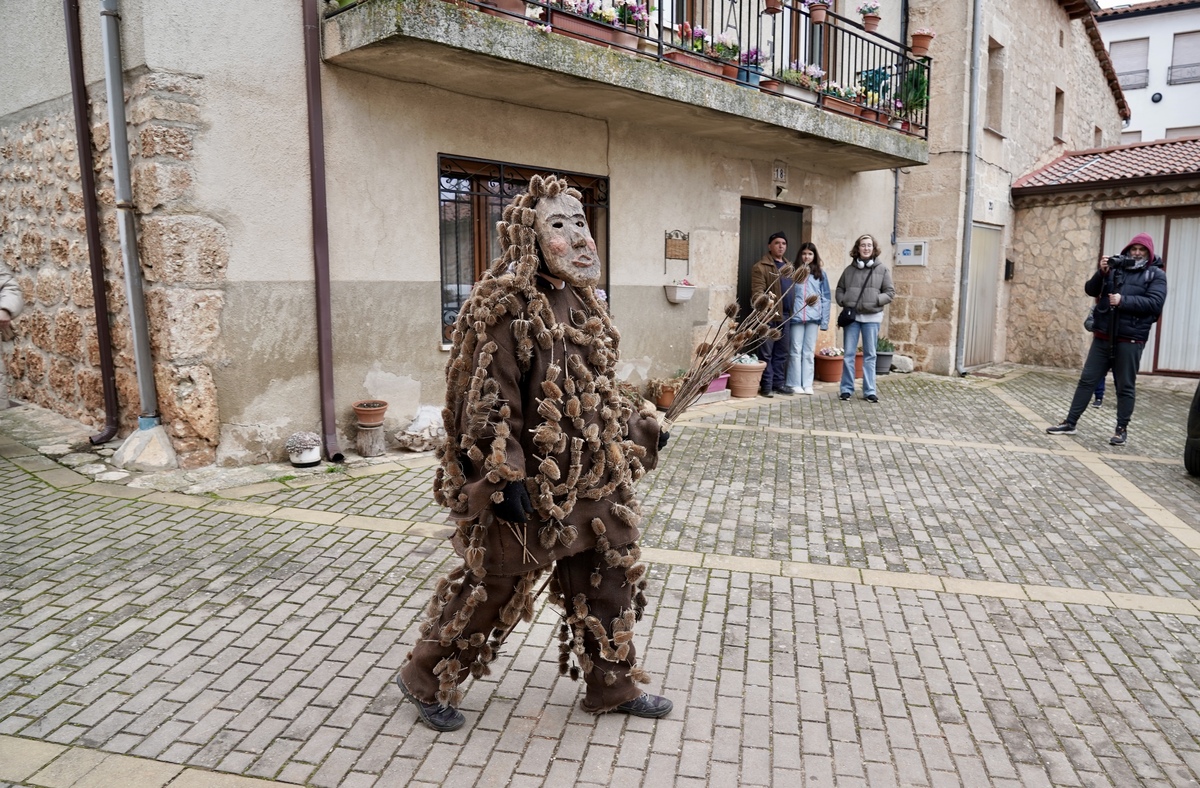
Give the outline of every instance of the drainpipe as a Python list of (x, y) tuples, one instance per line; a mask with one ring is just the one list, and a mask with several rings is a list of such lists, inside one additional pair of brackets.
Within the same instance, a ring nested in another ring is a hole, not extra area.
[(980, 55), (982, 41), (981, 0), (972, 0), (972, 31), (968, 118), (967, 162), (964, 215), (964, 227), (955, 357), (955, 370), (962, 377), (969, 373), (964, 367), (965, 347), (966, 305), (969, 289), (970, 258), (973, 229), (977, 143)]
[(105, 426), (102, 432), (89, 438), (92, 445), (99, 445), (112, 439), (118, 432), (119, 412), (105, 282), (99, 226), (99, 215), (94, 184), (94, 163), (90, 130), (90, 117), (83, 63), (78, 0), (64, 0), (63, 5), (66, 28), (68, 59), (76, 132), (76, 138), (93, 296), (105, 413)]
[(320, 3), (316, 0), (303, 0), (302, 7), (308, 123), (312, 210), (312, 223), (318, 340), (319, 383), (324, 444), (327, 458), (331, 462), (341, 462), (345, 459), (338, 446), (335, 414), (332, 354), (332, 327), (326, 183), (323, 128), (323, 114), (320, 75)]
[(140, 402), (138, 430), (149, 430), (161, 425), (151, 356), (133, 209), (124, 96), (123, 68), (121, 56), (118, 0), (100, 0), (104, 62), (115, 194), (121, 252), (124, 270)]

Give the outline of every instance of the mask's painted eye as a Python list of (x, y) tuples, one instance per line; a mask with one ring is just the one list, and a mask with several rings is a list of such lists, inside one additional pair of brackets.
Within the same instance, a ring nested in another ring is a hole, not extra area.
[(557, 222), (552, 223), (552, 227), (559, 229), (563, 228), (564, 224), (560, 221), (555, 221)]

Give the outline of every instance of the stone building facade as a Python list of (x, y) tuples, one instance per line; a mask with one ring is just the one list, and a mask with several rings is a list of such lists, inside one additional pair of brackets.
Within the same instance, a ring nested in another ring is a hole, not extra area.
[[(977, 358), (964, 357), (966, 367), (1005, 359), (1008, 325), (1015, 325), (1008, 314), (1009, 286), (1003, 279), (1005, 252), (1013, 243), (1014, 213), (1008, 189), (1017, 178), (1067, 151), (1118, 142), (1124, 103), (1086, 2), (1062, 0), (1015, 0), (1009, 3), (984, 3), (979, 78), (977, 156), (973, 162), (968, 154), (969, 100), (972, 31), (971, 4), (912, 0), (908, 28), (927, 27), (937, 31), (931, 87), (930, 165), (900, 171), (897, 240), (928, 241), (928, 263), (924, 266), (897, 266), (893, 274), (898, 296), (890, 312), (887, 332), (899, 351), (913, 357), (918, 369), (947, 375), (956, 371), (961, 310), (966, 310), (965, 324), (992, 335), (976, 337)], [(973, 252), (968, 275), (978, 280), (979, 303), (961, 303), (968, 170), (974, 167), (973, 232), (996, 237), (985, 260), (979, 247)]]
[[(203, 133), (201, 81), (191, 76), (141, 70), (129, 75), (127, 99), (134, 199), (140, 222), (140, 247), (160, 413), (184, 468), (212, 463), (219, 435), (218, 403), (211, 371), (219, 333), (228, 242), (221, 224), (195, 211), (193, 159), (195, 138)], [(3, 264), (15, 272), (28, 304), (25, 312), (14, 324), (17, 336), (5, 354), (12, 395), (98, 428), (105, 422), (99, 352), (73, 114), (68, 95), (0, 119), (0, 235), (4, 236)], [(103, 85), (93, 85), (91, 131), (117, 389), (123, 432), (136, 425), (139, 403), (114, 204), (110, 147)]]

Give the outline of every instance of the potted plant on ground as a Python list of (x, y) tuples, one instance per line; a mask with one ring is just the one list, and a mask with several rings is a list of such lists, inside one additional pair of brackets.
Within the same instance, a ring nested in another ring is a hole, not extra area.
[(359, 427), (370, 427), (379, 425), (383, 423), (388, 405), (386, 401), (371, 399), (354, 402), (352, 405)]
[(878, 337), (877, 342), (876, 369), (876, 375), (889, 375), (895, 349), (894, 343), (889, 339), (885, 337)]
[(321, 439), (317, 434), (310, 432), (297, 432), (290, 436), (285, 443), (285, 448), (291, 463), (294, 467), (312, 467), (320, 464), (320, 455)]
[(817, 352), (814, 358), (815, 362), (815, 377), (821, 382), (836, 382), (840, 381), (844, 353), (844, 349), (837, 347), (826, 347)]
[(674, 377), (668, 378), (654, 378), (647, 381), (645, 388), (645, 396), (652, 401), (661, 409), (665, 410), (670, 407), (673, 402), (677, 391), (684, 379), (687, 370), (679, 369)]
[(822, 69), (814, 65), (801, 65), (793, 62), (789, 67), (776, 73), (771, 80), (763, 80), (761, 87), (766, 90), (772, 90), (793, 98), (811, 103), (816, 103), (825, 73)]
[(767, 364), (751, 354), (742, 354), (735, 357), (729, 368), (729, 387), (732, 397), (739, 398), (751, 398), (757, 396), (762, 375)]
[(864, 29), (868, 32), (874, 32), (877, 30), (881, 20), (879, 13), (880, 5), (876, 0), (866, 0), (857, 7), (857, 12), (862, 16)]

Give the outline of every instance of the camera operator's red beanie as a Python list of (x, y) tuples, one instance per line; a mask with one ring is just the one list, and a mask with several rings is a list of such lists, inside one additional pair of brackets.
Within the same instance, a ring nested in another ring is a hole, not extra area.
[(1132, 245), (1139, 244), (1145, 246), (1149, 253), (1148, 260), (1153, 261), (1155, 258), (1155, 250), (1153, 241), (1150, 235), (1143, 233), (1139, 233), (1133, 237), (1129, 243), (1124, 248), (1121, 253), (1126, 255)]

